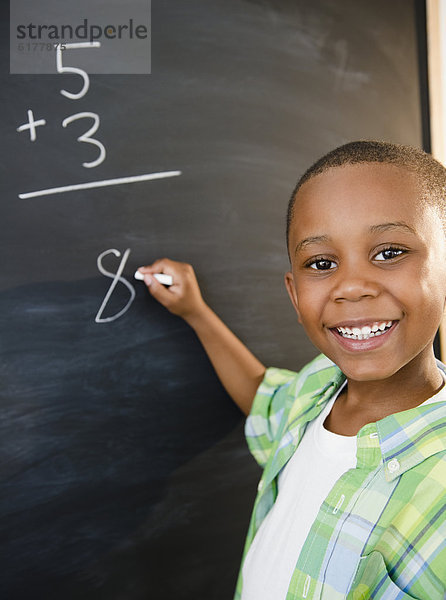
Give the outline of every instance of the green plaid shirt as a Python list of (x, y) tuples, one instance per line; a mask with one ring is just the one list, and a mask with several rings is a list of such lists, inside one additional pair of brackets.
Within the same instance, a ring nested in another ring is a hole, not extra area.
[[(437, 600), (446, 599), (446, 402), (440, 401), (400, 412), (363, 426), (357, 434), (357, 466), (343, 474), (333, 487), (321, 506), (297, 561), (285, 600), (301, 599), (396, 600), (404, 599)], [(278, 475), (298, 446), (308, 423), (316, 418), (345, 379), (338, 367), (322, 354), (298, 373), (272, 367), (268, 369), (255, 397), (245, 428), (248, 445), (254, 457), (264, 470), (260, 481), (247, 536), (234, 600), (241, 599), (243, 582), (242, 565), (253, 539), (262, 522), (276, 500)], [(446, 366), (437, 361), (439, 368), (446, 372)]]

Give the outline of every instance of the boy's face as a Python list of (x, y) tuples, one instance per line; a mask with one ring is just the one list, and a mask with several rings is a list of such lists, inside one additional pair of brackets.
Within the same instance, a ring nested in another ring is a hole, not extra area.
[(443, 314), (446, 295), (446, 263), (445, 238), (439, 216), (434, 208), (423, 206), (415, 177), (405, 169), (383, 163), (363, 163), (333, 168), (308, 180), (298, 192), (289, 239), (292, 271), (285, 274), (286, 287), (304, 329), (315, 346), (337, 364), (348, 377), (359, 381), (380, 380), (390, 377), (406, 365), (415, 367), (432, 356), (432, 343)]

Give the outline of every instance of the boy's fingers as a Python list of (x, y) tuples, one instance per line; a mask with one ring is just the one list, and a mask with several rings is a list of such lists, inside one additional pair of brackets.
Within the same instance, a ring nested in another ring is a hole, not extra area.
[(144, 280), (152, 296), (162, 304), (166, 306), (171, 302), (172, 298), (172, 292), (167, 289), (153, 277), (150, 276), (150, 274), (146, 274)]
[(173, 261), (165, 258), (163, 259), (159, 259), (155, 261), (150, 265), (140, 266), (137, 270), (144, 274), (147, 273), (153, 273), (160, 272), (168, 274), (172, 274), (176, 271), (173, 266)]

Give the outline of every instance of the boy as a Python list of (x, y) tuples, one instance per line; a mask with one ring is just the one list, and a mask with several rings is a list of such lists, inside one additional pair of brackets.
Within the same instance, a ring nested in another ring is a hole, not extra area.
[[(141, 269), (151, 294), (172, 312), (183, 317), (196, 331), (228, 393), (248, 417), (245, 429), (249, 447), (263, 470), (249, 528), (235, 598), (244, 600), (339, 599), (410, 599), (440, 600), (446, 597), (446, 367), (434, 358), (433, 341), (441, 321), (446, 300), (446, 246), (443, 226), (446, 219), (446, 170), (427, 154), (413, 148), (381, 142), (351, 142), (329, 153), (312, 166), (297, 183), (288, 207), (287, 244), (291, 268), (285, 275), (285, 285), (298, 318), (312, 342), (323, 353), (298, 373), (276, 368), (266, 369), (203, 302), (191, 265), (163, 259)], [(167, 290), (149, 275), (158, 271), (173, 275), (174, 286)]]

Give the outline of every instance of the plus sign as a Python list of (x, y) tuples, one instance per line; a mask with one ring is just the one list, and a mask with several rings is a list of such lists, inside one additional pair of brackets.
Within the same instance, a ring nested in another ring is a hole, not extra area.
[(30, 133), (30, 140), (35, 142), (36, 138), (36, 127), (41, 126), (46, 124), (46, 122), (43, 118), (37, 121), (34, 120), (33, 110), (28, 110), (28, 122), (24, 124), (17, 128), (18, 133), (29, 129)]

